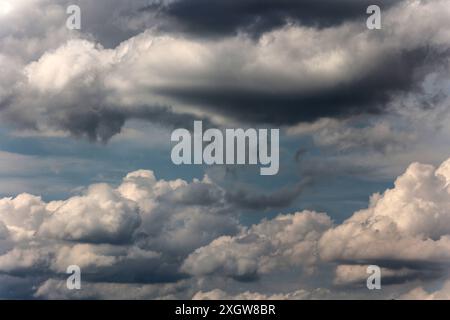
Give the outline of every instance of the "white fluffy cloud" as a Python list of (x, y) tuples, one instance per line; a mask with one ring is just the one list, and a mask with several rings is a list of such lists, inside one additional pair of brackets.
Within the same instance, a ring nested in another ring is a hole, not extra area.
[(8, 228), (13, 239), (19, 240), (24, 238), (27, 239), (33, 236), (48, 213), (45, 208), (45, 204), (40, 197), (27, 194), (21, 194), (14, 198), (4, 198), (0, 200), (0, 219)]
[(427, 263), (431, 266), (435, 263), (448, 263), (450, 258), (449, 252), (450, 244), (450, 191), (449, 187), (450, 177), (450, 161), (446, 161), (438, 168), (417, 163), (412, 164), (395, 182), (395, 187), (386, 191), (381, 195), (377, 194), (372, 196), (369, 208), (357, 212), (342, 224), (326, 232), (320, 240), (320, 249), (321, 257), (326, 260), (361, 261), (382, 263), (399, 262), (415, 264)]
[[(0, 257), (0, 271), (13, 274), (32, 272), (38, 274), (52, 272), (56, 274), (65, 272), (68, 265), (77, 264), (85, 271), (101, 278), (109, 274), (115, 274), (118, 282), (132, 281), (133, 277), (145, 282), (157, 281), (156, 275), (170, 277), (179, 277), (178, 266), (186, 255), (222, 235), (235, 234), (239, 229), (235, 214), (224, 203), (224, 194), (218, 186), (209, 181), (207, 177), (202, 181), (196, 180), (190, 184), (183, 180), (165, 181), (156, 179), (153, 172), (143, 170), (129, 173), (116, 189), (104, 183), (90, 186), (82, 195), (59, 201), (44, 202), (41, 198), (27, 194), (22, 194), (14, 198), (5, 198), (0, 200)], [(204, 204), (196, 195), (195, 191), (203, 185), (210, 190), (216, 190), (217, 195)]]
[[(450, 158), (438, 167), (416, 163), (411, 164), (404, 174), (398, 177), (393, 188), (387, 190), (382, 194), (374, 194), (367, 209), (356, 212), (348, 219), (341, 224), (334, 226), (330, 222), (323, 224), (315, 238), (314, 250), (308, 250), (307, 256), (297, 255), (291, 260), (289, 255), (295, 252), (295, 247), (304, 245), (303, 232), (294, 232), (300, 237), (291, 242), (277, 241), (279, 234), (289, 238), (288, 229), (261, 228), (261, 226), (276, 225), (278, 218), (254, 226), (241, 235), (233, 237), (221, 237), (205, 247), (198, 249), (186, 259), (183, 267), (197, 276), (209, 275), (238, 277), (243, 275), (254, 274), (262, 275), (266, 272), (276, 270), (280, 275), (286, 265), (299, 266), (309, 261), (316, 266), (334, 266), (333, 281), (327, 285), (335, 291), (328, 296), (347, 298), (341, 294), (352, 288), (356, 297), (366, 297), (365, 287), (367, 278), (367, 266), (371, 264), (380, 265), (385, 298), (440, 299), (448, 298), (448, 284), (436, 291), (419, 287), (411, 289), (412, 284), (420, 282), (429, 287), (436, 280), (445, 279), (449, 262), (450, 216)], [(207, 291), (200, 291), (194, 297), (200, 299), (224, 299), (232, 297), (270, 299), (271, 295), (247, 292), (230, 294), (218, 289)], [(292, 216), (281, 216), (280, 220), (289, 220), (293, 217), (300, 217), (303, 213), (298, 213)], [(263, 233), (266, 237), (261, 240), (261, 233), (256, 230), (271, 230), (271, 233)], [(308, 230), (317, 231), (310, 223), (304, 223)], [(307, 291), (298, 298), (312, 298)], [(291, 296), (273, 295), (283, 299)], [(279, 252), (290, 252), (287, 256)]]
[(328, 215), (306, 211), (288, 215), (281, 215), (272, 220), (265, 220), (234, 237), (226, 236), (217, 239), (207, 246), (198, 249), (187, 258), (183, 265), (183, 270), (193, 275), (209, 275), (213, 274), (238, 278), (244, 278), (253, 277), (285, 268), (296, 267), (313, 268), (317, 261), (317, 242), (323, 232), (333, 225)]
[(51, 213), (48, 219), (43, 222), (38, 231), (42, 236), (50, 238), (57, 238), (74, 241), (95, 242), (103, 243), (108, 242), (129, 242), (134, 232), (139, 226), (141, 222), (138, 207), (135, 203), (124, 198), (115, 190), (105, 184), (98, 184), (90, 187), (84, 196), (71, 198), (66, 201), (52, 202), (47, 208)]
[[(372, 196), (370, 206), (356, 213), (341, 224), (335, 225), (326, 214), (307, 211), (279, 215), (272, 219), (266, 219), (248, 228), (238, 223), (235, 207), (226, 201), (226, 191), (206, 178), (189, 183), (183, 180), (159, 181), (151, 171), (142, 170), (129, 173), (116, 188), (103, 184), (90, 186), (82, 195), (59, 201), (45, 202), (41, 198), (26, 194), (0, 200), (0, 271), (12, 277), (36, 275), (39, 290), (32, 293), (37, 297), (119, 298), (120, 294), (112, 292), (117, 288), (129, 289), (132, 297), (172, 297), (204, 299), (212, 298), (225, 299), (231, 297), (263, 299), (303, 299), (337, 297), (348, 298), (346, 288), (357, 288), (353, 297), (365, 297), (366, 265), (375, 264), (381, 266), (384, 297), (408, 297), (439, 298), (445, 296), (445, 288), (432, 294), (420, 288), (412, 289), (412, 285), (446, 277), (445, 269), (449, 262), (450, 230), (450, 159), (436, 167), (415, 162), (397, 179), (393, 188)], [(71, 263), (79, 265), (85, 273), (86, 292), (74, 295), (66, 292), (59, 277)], [(269, 281), (274, 276), (279, 284), (293, 275), (297, 276), (296, 289), (288, 292)], [(316, 291), (318, 281), (323, 277), (330, 281), (321, 280), (321, 290)], [(23, 287), (24, 282), (11, 281)]]

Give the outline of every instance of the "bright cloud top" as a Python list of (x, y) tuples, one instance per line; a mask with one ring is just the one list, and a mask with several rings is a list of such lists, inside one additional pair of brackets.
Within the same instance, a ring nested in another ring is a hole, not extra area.
[[(156, 179), (153, 172), (142, 170), (129, 173), (118, 187), (102, 184), (92, 185), (80, 195), (59, 201), (45, 202), (39, 197), (26, 194), (0, 200), (0, 272), (18, 279), (32, 272), (41, 285), (35, 295), (53, 297), (70, 296), (70, 292), (64, 290), (58, 279), (69, 265), (77, 263), (87, 275), (87, 290), (84, 294), (76, 293), (77, 297), (117, 297), (112, 291), (114, 286), (127, 286), (138, 296), (136, 291), (139, 284), (148, 297), (158, 297), (165, 289), (171, 296), (192, 298), (227, 297), (226, 291), (218, 291), (201, 280), (207, 278), (211, 284), (218, 284), (228, 278), (231, 283), (256, 284), (276, 274), (280, 276), (293, 271), (299, 275), (306, 274), (310, 277), (321, 277), (333, 268), (334, 279), (320, 291), (308, 291), (308, 285), (298, 282), (298, 291), (283, 296), (274, 291), (274, 297), (296, 298), (329, 297), (339, 294), (339, 288), (365, 285), (365, 265), (376, 264), (382, 268), (386, 285), (397, 283), (405, 285), (403, 295), (408, 293), (408, 284), (427, 279), (445, 279), (449, 261), (450, 231), (450, 158), (437, 168), (415, 162), (397, 179), (393, 188), (372, 196), (369, 207), (356, 213), (341, 224), (335, 225), (326, 214), (307, 211), (279, 215), (272, 219), (266, 219), (250, 227), (239, 224), (237, 206), (228, 201), (224, 190), (207, 178), (189, 183), (182, 180), (165, 181)], [(410, 289), (409, 296), (423, 296), (423, 289)], [(242, 297), (258, 297), (258, 292), (242, 291)], [(271, 297), (265, 293), (261, 297)]]

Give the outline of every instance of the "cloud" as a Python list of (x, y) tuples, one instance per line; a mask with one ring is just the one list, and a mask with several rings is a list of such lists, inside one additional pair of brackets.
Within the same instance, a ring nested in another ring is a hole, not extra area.
[(264, 293), (252, 292), (247, 291), (242, 293), (236, 294), (230, 294), (219, 289), (216, 289), (206, 292), (201, 291), (196, 293), (192, 298), (194, 300), (304, 300), (317, 299), (322, 296), (323, 298), (328, 292), (324, 289), (316, 289), (313, 293), (306, 290), (299, 290), (292, 292), (284, 294), (282, 293), (269, 295)]
[(9, 235), (9, 233), (7, 228), (5, 224), (1, 221), (0, 222), (0, 240), (2, 240), (8, 237)]
[[(449, 247), (450, 159), (437, 166), (414, 163), (396, 180), (393, 188), (372, 196), (369, 208), (358, 211), (341, 224), (334, 224), (328, 215), (311, 211), (282, 214), (247, 227), (238, 222), (239, 210), (227, 200), (226, 191), (206, 177), (189, 182), (179, 179), (166, 181), (157, 179), (152, 171), (140, 170), (129, 173), (117, 187), (102, 184), (92, 185), (80, 195), (63, 200), (46, 202), (39, 197), (26, 194), (0, 200), (0, 273), (12, 291), (34, 298), (164, 298), (227, 299), (234, 297), (245, 299), (272, 299), (363, 298), (369, 293), (365, 287), (368, 264), (381, 266), (383, 290), (375, 297), (382, 298), (417, 297), (430, 298), (444, 297), (447, 289), (426, 291), (417, 285), (428, 285), (448, 277)], [(64, 289), (65, 269), (74, 263), (82, 268), (84, 292), (70, 292)], [(37, 290), (24, 290), (28, 284)]]
[(237, 233), (240, 227), (236, 220), (236, 216), (225, 203), (223, 198), (217, 198), (205, 205), (196, 201), (188, 200), (188, 196), (196, 196), (195, 192), (186, 192), (185, 201), (177, 201), (172, 195), (180, 189), (188, 190), (202, 183), (208, 185), (213, 189), (221, 189), (206, 178), (203, 182), (197, 180), (190, 184), (180, 179), (172, 181), (157, 180), (151, 171), (140, 170), (127, 175), (117, 188), (104, 184), (91, 185), (82, 195), (71, 197), (65, 200), (45, 202), (39, 197), (27, 194), (21, 194), (14, 198), (4, 198), (0, 200), (0, 272), (8, 274), (24, 276), (30, 273), (37, 276), (52, 276), (57, 278), (64, 273), (68, 265), (74, 264), (79, 265), (86, 274), (85, 280), (100, 282), (105, 279), (119, 283), (135, 283), (172, 282), (185, 276), (178, 271), (181, 262), (192, 250), (207, 244), (219, 236)]
[(257, 193), (241, 188), (227, 190), (225, 197), (232, 204), (239, 208), (258, 210), (262, 210), (275, 209), (287, 207), (293, 203), (300, 195), (309, 183), (309, 182), (306, 178), (304, 181), (300, 182), (293, 186), (287, 186), (269, 194), (263, 194)]
[(295, 267), (313, 268), (317, 260), (317, 242), (323, 232), (331, 227), (332, 223), (329, 217), (324, 214), (306, 211), (288, 215), (281, 215), (272, 220), (265, 220), (234, 237), (226, 236), (216, 239), (208, 245), (198, 249), (188, 257), (181, 268), (191, 275), (215, 275), (231, 277), (240, 280), (255, 280), (262, 274), (285, 268)]
[[(301, 174), (317, 179), (327, 179), (331, 176), (351, 176), (366, 180), (391, 180), (403, 173), (405, 168), (411, 163), (411, 159), (425, 163), (437, 164), (448, 157), (448, 153), (444, 147), (449, 138), (448, 124), (449, 116), (448, 107), (449, 101), (448, 97), (449, 83), (445, 76), (431, 73), (426, 79), (418, 91), (396, 96), (390, 104), (388, 113), (380, 117), (357, 116), (346, 119), (323, 118), (311, 123), (302, 123), (287, 128), (287, 135), (292, 139), (311, 139), (315, 146), (306, 150), (304, 142), (295, 157)], [(442, 66), (443, 70), (448, 70), (448, 63)], [(320, 154), (316, 153), (315, 147), (320, 149)]]
[[(329, 28), (316, 28), (295, 24), (288, 24), (266, 32), (257, 40), (244, 35), (232, 37), (208, 39), (185, 37), (176, 33), (148, 30), (126, 40), (116, 47), (109, 49), (96, 42), (86, 34), (64, 36), (46, 49), (38, 50), (30, 57), (22, 59), (9, 77), (1, 99), (3, 119), (14, 123), (21, 128), (45, 131), (50, 129), (68, 132), (75, 136), (104, 141), (119, 133), (127, 119), (141, 118), (171, 126), (187, 126), (190, 120), (201, 117), (222, 125), (225, 120), (250, 123), (281, 125), (313, 121), (323, 117), (342, 118), (357, 114), (375, 114), (383, 112), (396, 94), (415, 90), (427, 74), (438, 71), (448, 59), (448, 35), (445, 31), (449, 20), (447, 0), (430, 2), (405, 1), (383, 13), (383, 29), (375, 32), (364, 28), (363, 24), (351, 21)], [(26, 53), (25, 44), (18, 35), (12, 35), (20, 51)], [(6, 55), (2, 66), (12, 59), (12, 53)], [(7, 38), (1, 38), (0, 43), (6, 43)]]
[[(231, 36), (241, 33), (248, 33), (257, 37), (263, 33), (282, 26), (291, 20), (304, 26), (325, 28), (341, 24), (349, 20), (364, 19), (367, 7), (373, 3), (365, 0), (361, 1), (346, 0), (338, 2), (327, 0), (302, 0), (298, 1), (286, 0), (270, 0), (263, 3), (256, 0), (248, 0), (236, 2), (230, 2), (222, 0), (180, 0), (156, 2), (141, 9), (148, 12), (154, 12), (159, 16), (168, 20), (167, 24), (162, 24), (161, 28), (183, 32), (197, 36)], [(390, 0), (377, 2), (385, 9), (401, 1)]]
[(448, 248), (450, 244), (449, 215), (450, 191), (449, 187), (450, 171), (450, 163), (448, 159), (438, 167), (416, 163), (411, 164), (404, 174), (397, 178), (394, 188), (387, 190), (382, 194), (376, 194), (372, 196), (369, 208), (356, 212), (353, 216), (334, 228), (325, 232), (319, 243), (321, 258), (328, 261), (375, 264), (388, 268), (410, 268), (414, 270), (431, 272), (436, 276), (442, 275), (449, 262)]
[(104, 184), (90, 186), (85, 196), (71, 198), (66, 201), (54, 202), (47, 208), (51, 213), (50, 217), (43, 222), (38, 231), (42, 236), (50, 238), (56, 237), (64, 240), (100, 243), (125, 243), (130, 241), (134, 232), (139, 226), (141, 222), (138, 207), (136, 204), (124, 198), (109, 186)]
[(324, 147), (333, 148), (340, 152), (348, 152), (356, 150), (360, 152), (364, 151), (373, 151), (385, 154), (402, 151), (417, 140), (416, 134), (410, 130), (402, 128), (395, 128), (391, 121), (385, 118), (366, 123), (355, 119), (339, 120), (328, 118), (323, 118), (311, 123), (303, 123), (287, 128), (288, 135), (299, 136), (310, 135), (317, 146)]
[(450, 298), (450, 282), (448, 281), (447, 281), (442, 285), (441, 289), (429, 292), (424, 289), (425, 288), (419, 287), (415, 288), (401, 296), (400, 299), (407, 300), (449, 300)]
[[(201, 276), (230, 277), (239, 281), (260, 280), (274, 272), (280, 276), (285, 268), (302, 267), (304, 271), (335, 266), (332, 281), (328, 286), (337, 290), (331, 295), (337, 297), (352, 288), (364, 290), (367, 278), (367, 265), (372, 264), (380, 266), (382, 271), (382, 282), (387, 291), (381, 297), (396, 297), (411, 290), (410, 284), (420, 281), (426, 283), (445, 277), (449, 261), (448, 251), (450, 231), (448, 227), (450, 195), (450, 159), (438, 167), (414, 163), (396, 180), (394, 188), (387, 190), (382, 194), (373, 194), (368, 208), (357, 212), (341, 224), (333, 226), (327, 215), (323, 215), (324, 224), (300, 223), (300, 217), (306, 215), (314, 221), (322, 214), (310, 213), (299, 213), (292, 215), (280, 216), (272, 220), (264, 221), (233, 237), (220, 237), (207, 246), (198, 249), (187, 258), (183, 266), (184, 270), (197, 277)], [(197, 298), (202, 299), (231, 297), (240, 293), (228, 295), (219, 289), (206, 292), (199, 292)], [(291, 242), (289, 224), (281, 228), (274, 227), (281, 221), (295, 221), (294, 216), (299, 223), (292, 222), (292, 229), (297, 237)], [(261, 296), (247, 292), (239, 297), (270, 298), (270, 294)], [(423, 297), (434, 296), (416, 288), (411, 294), (423, 293)], [(310, 237), (304, 236), (308, 232), (315, 235)], [(365, 297), (364, 292), (359, 292), (359, 297)], [(286, 242), (278, 239), (282, 234)], [(301, 225), (305, 232), (297, 230)], [(312, 273), (310, 278), (316, 277)]]
[[(299, 157), (303, 168), (326, 176), (342, 170), (369, 178), (367, 167), (374, 163), (390, 169), (413, 159), (441, 158), (443, 152), (425, 148), (433, 138), (432, 130), (446, 130), (448, 115), (447, 87), (443, 85), (430, 94), (431, 81), (446, 83), (449, 60), (449, 0), (425, 1), (383, 1), (383, 30), (369, 31), (364, 27), (366, 1), (327, 2), (323, 1), (276, 1), (262, 6), (251, 0), (234, 3), (223, 1), (186, 0), (170, 2), (124, 1), (103, 2), (81, 1), (84, 19), (82, 32), (69, 32), (65, 27), (65, 1), (36, 0), (31, 2), (15, 1), (10, 15), (0, 17), (0, 110), (2, 122), (27, 132), (69, 135), (105, 142), (122, 132), (127, 120), (140, 119), (163, 125), (166, 129), (191, 126), (193, 119), (203, 119), (208, 125), (253, 124), (285, 127), (294, 135), (312, 135), (316, 146), (333, 149), (343, 156), (320, 161)], [(381, 265), (383, 286), (399, 291), (382, 293), (382, 297), (396, 296), (433, 298), (446, 297), (447, 288), (431, 291), (427, 281), (446, 278), (449, 259), (450, 235), (448, 162), (436, 167), (414, 163), (397, 180), (394, 188), (373, 196), (369, 207), (336, 226), (326, 214), (307, 211), (285, 214), (246, 227), (239, 220), (240, 211), (277, 209), (292, 205), (304, 189), (306, 181), (263, 195), (247, 189), (225, 190), (207, 177), (189, 182), (179, 179), (167, 181), (157, 179), (152, 171), (140, 170), (128, 174), (119, 185), (93, 184), (78, 195), (54, 202), (29, 194), (0, 199), (0, 296), (48, 298), (244, 298), (267, 299), (314, 298), (317, 286), (343, 291), (364, 288), (367, 264)], [(45, 162), (33, 157), (1, 153), (4, 174), (25, 174), (74, 167), (70, 160)], [(79, 264), (83, 271), (83, 292), (67, 293), (63, 279), (68, 264)], [(398, 126), (396, 115), (413, 114)], [(273, 278), (287, 282), (294, 288), (271, 283)], [(409, 146), (415, 144), (422, 148), (414, 156)], [(421, 282), (425, 285), (410, 291), (411, 283)], [(361, 151), (369, 153), (359, 157), (350, 153)], [(364, 117), (373, 114), (384, 114), (383, 118)], [(381, 159), (389, 154), (389, 165)], [(446, 134), (440, 144), (447, 145)]]
[(180, 283), (160, 284), (131, 284), (109, 283), (84, 283), (82, 289), (69, 291), (66, 287), (66, 281), (54, 279), (50, 279), (41, 284), (34, 294), (33, 298), (54, 300), (69, 299), (84, 299), (133, 300), (164, 299), (175, 299), (180, 298), (179, 293), (187, 289), (188, 283), (181, 281)]
[[(357, 287), (365, 288), (367, 279), (371, 273), (367, 273), (368, 265), (345, 265), (343, 264), (336, 267), (333, 283), (338, 286)], [(393, 269), (385, 268), (381, 268), (382, 284), (385, 286), (400, 283), (405, 283), (414, 280), (418, 278), (425, 279), (428, 277), (433, 278), (433, 273), (428, 274), (419, 270), (404, 268)]]

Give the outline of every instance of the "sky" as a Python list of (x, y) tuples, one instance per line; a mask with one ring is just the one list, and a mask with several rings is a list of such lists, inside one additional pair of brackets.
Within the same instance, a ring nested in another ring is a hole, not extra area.
[[(264, 0), (128, 0), (0, 0), (0, 299), (450, 299), (450, 124), (450, 0)], [(280, 167), (277, 175), (261, 177), (258, 167), (247, 165), (174, 165), (171, 160), (171, 133), (178, 128), (192, 129), (197, 119), (210, 128), (264, 128), (280, 130)], [(366, 285), (368, 265), (380, 266), (382, 289), (370, 291)], [(81, 268), (81, 290), (67, 289), (67, 267), (74, 264)], [(381, 8), (381, 29), (368, 29), (366, 8), (374, 3)], [(69, 5), (78, 5), (81, 11), (81, 29), (73, 30), (66, 27)]]

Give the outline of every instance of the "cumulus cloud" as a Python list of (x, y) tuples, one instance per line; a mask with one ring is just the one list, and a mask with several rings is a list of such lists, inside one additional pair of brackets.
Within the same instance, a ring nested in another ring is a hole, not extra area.
[(41, 284), (33, 296), (39, 299), (50, 299), (54, 300), (69, 299), (97, 299), (120, 300), (173, 299), (171, 300), (180, 298), (180, 292), (187, 290), (188, 283), (184, 281), (177, 283), (163, 284), (144, 284), (98, 283), (85, 283), (82, 290), (75, 290), (71, 291), (67, 290), (65, 281), (50, 279)]
[(222, 290), (218, 289), (214, 289), (214, 290), (206, 292), (200, 291), (195, 294), (192, 298), (194, 300), (302, 300), (317, 299), (322, 296), (323, 298), (328, 292), (324, 289), (317, 289), (312, 292), (305, 290), (299, 290), (292, 292), (284, 294), (282, 293), (269, 295), (264, 293), (252, 292), (247, 291), (242, 293), (236, 294), (229, 294)]
[(7, 227), (8, 230), (13, 230), (9, 232), (11, 237), (16, 240), (27, 239), (33, 237), (38, 228), (42, 223), (47, 215), (47, 212), (45, 208), (45, 204), (40, 197), (27, 194), (21, 194), (14, 198), (4, 198), (0, 200), (0, 218)]
[(90, 186), (85, 196), (71, 198), (67, 201), (53, 202), (48, 208), (51, 214), (40, 226), (39, 231), (42, 236), (50, 238), (54, 237), (66, 240), (104, 243), (113, 242), (126, 242), (130, 241), (134, 231), (138, 228), (141, 222), (138, 207), (136, 204), (124, 198), (114, 190), (107, 185), (103, 184)]
[(328, 215), (306, 211), (288, 215), (281, 215), (272, 220), (265, 220), (234, 237), (226, 236), (216, 239), (207, 246), (198, 249), (187, 258), (183, 265), (183, 270), (193, 275), (209, 275), (214, 274), (244, 280), (253, 279), (262, 274), (289, 267), (303, 267), (309, 272), (308, 268), (313, 268), (318, 259), (317, 242), (323, 232), (331, 227), (332, 223)]
[(142, 118), (167, 124), (184, 124), (195, 115), (223, 123), (223, 118), (251, 123), (290, 124), (326, 117), (344, 117), (354, 114), (377, 113), (384, 110), (394, 93), (411, 91), (429, 73), (439, 70), (443, 62), (447, 61), (448, 43), (447, 25), (449, 20), (447, 0), (430, 2), (405, 1), (384, 13), (384, 25), (382, 31), (372, 32), (353, 21), (331, 28), (315, 28), (291, 24), (266, 32), (256, 40), (243, 35), (209, 40), (184, 37), (180, 35), (148, 30), (124, 41), (115, 48), (108, 49), (84, 35), (52, 47), (33, 59), (24, 60), (10, 83), (2, 100), (5, 118), (23, 127), (39, 130), (59, 129), (95, 140), (107, 140), (120, 131), (127, 119)]
[[(262, 6), (251, 0), (241, 2), (188, 0), (109, 2), (80, 0), (84, 18), (81, 32), (65, 29), (67, 2), (53, 0), (9, 1), (12, 5), (10, 13), (0, 16), (0, 111), (2, 123), (15, 125), (19, 131), (69, 135), (105, 142), (121, 132), (128, 119), (141, 119), (173, 127), (189, 127), (194, 119), (205, 121), (205, 125), (256, 124), (284, 126), (291, 135), (312, 135), (316, 146), (333, 148), (340, 153), (365, 150), (379, 151), (373, 162), (393, 152), (400, 157), (406, 146), (417, 142), (418, 132), (394, 125), (396, 119), (365, 117), (371, 114), (412, 112), (404, 106), (412, 103), (421, 110), (414, 121), (403, 125), (431, 131), (448, 123), (448, 83), (430, 94), (430, 81), (445, 82), (449, 68), (449, 0), (423, 1), (382, 1), (383, 29), (369, 31), (364, 26), (366, 1), (292, 1), (268, 1)], [(445, 298), (448, 285), (437, 291), (425, 285), (429, 279), (445, 279), (450, 260), (450, 160), (437, 167), (414, 163), (396, 181), (393, 188), (372, 196), (369, 207), (356, 213), (337, 226), (327, 214), (310, 211), (284, 213), (248, 226), (238, 219), (241, 211), (277, 209), (292, 205), (308, 181), (292, 185), (269, 194), (259, 194), (247, 189), (226, 190), (207, 177), (190, 182), (180, 179), (167, 181), (156, 178), (152, 171), (142, 170), (129, 173), (118, 186), (99, 183), (63, 200), (53, 201), (26, 193), (0, 200), (0, 295), (42, 298), (183, 298), (302, 299), (328, 296), (329, 287), (339, 291), (364, 286), (368, 263), (382, 267), (383, 286), (397, 288), (406, 297)], [(19, 157), (2, 152), (2, 162), (14, 163), (17, 168), (4, 170), (6, 174), (27, 172), (49, 167), (32, 157)], [(67, 293), (63, 279), (67, 265), (77, 264), (83, 269), (83, 292)], [(368, 159), (343, 157), (348, 172), (368, 173), (359, 167)], [(336, 169), (336, 162), (313, 160), (313, 170), (326, 175)], [(287, 278), (294, 288), (279, 288), (272, 281)], [(410, 290), (412, 281), (423, 282), (425, 286)], [(403, 154), (403, 161), (416, 157)], [(323, 293), (313, 288), (325, 286)]]
[[(90, 186), (82, 195), (63, 200), (46, 202), (39, 197), (26, 194), (0, 200), (0, 271), (10, 286), (22, 291), (28, 282), (38, 289), (25, 294), (38, 298), (119, 298), (124, 296), (114, 290), (128, 290), (133, 298), (164, 298), (227, 299), (233, 297), (245, 299), (297, 299), (366, 297), (367, 264), (381, 266), (383, 288), (387, 288), (379, 298), (417, 297), (430, 298), (445, 297), (446, 288), (435, 292), (411, 286), (447, 277), (449, 243), (450, 159), (437, 167), (414, 162), (396, 181), (393, 188), (372, 196), (369, 207), (355, 213), (343, 223), (335, 225), (327, 214), (310, 211), (282, 214), (247, 227), (238, 222), (236, 207), (227, 201), (226, 191), (206, 177), (189, 183), (180, 179), (167, 181), (157, 179), (152, 171), (142, 170), (129, 173), (117, 187), (101, 184)], [(62, 278), (67, 266), (75, 263), (82, 268), (86, 290), (79, 293), (66, 292)], [(292, 282), (293, 274), (299, 279), (288, 287), (278, 286), (285, 278)], [(348, 295), (348, 287), (356, 290), (353, 295)], [(276, 284), (270, 284), (271, 277), (276, 277)]]
[[(306, 229), (317, 233), (310, 247), (305, 256), (295, 254), (297, 246), (304, 246), (305, 239), (301, 239), (302, 232), (295, 232), (300, 237), (294, 242), (284, 243), (277, 238), (277, 230), (288, 238), (290, 233), (286, 230), (266, 227), (261, 230), (273, 230), (270, 234), (264, 233), (267, 238), (263, 240), (260, 232), (256, 231), (262, 226), (274, 225), (279, 218), (256, 225), (237, 237), (222, 237), (213, 241), (210, 245), (198, 249), (187, 258), (183, 266), (187, 271), (198, 276), (227, 276), (239, 280), (256, 279), (275, 270), (279, 273), (287, 266), (308, 267), (308, 258), (311, 266), (321, 267), (335, 265), (332, 283), (328, 285), (337, 291), (330, 296), (339, 296), (349, 288), (365, 290), (367, 275), (367, 266), (372, 263), (381, 267), (382, 281), (384, 288), (395, 287), (395, 291), (386, 291), (384, 297), (421, 298), (443, 299), (447, 294), (446, 286), (437, 292), (426, 291), (422, 288), (411, 289), (410, 285), (419, 281), (425, 283), (446, 277), (449, 260), (448, 252), (450, 188), (450, 163), (448, 159), (438, 167), (416, 163), (411, 164), (404, 174), (398, 177), (393, 188), (387, 190), (382, 194), (373, 194), (368, 208), (357, 212), (341, 224), (333, 226), (330, 220), (321, 226), (320, 231), (305, 222)], [(206, 292), (199, 292), (197, 298), (201, 299), (216, 298), (220, 299), (232, 296), (221, 290), (214, 290)], [(260, 295), (247, 292), (240, 296), (256, 298)], [(365, 296), (363, 292), (356, 296), (360, 298)], [(262, 294), (263, 299), (271, 296)], [(293, 216), (300, 217), (302, 212)], [(282, 221), (290, 216), (283, 216)]]
[(372, 196), (369, 208), (356, 212), (353, 216), (334, 228), (325, 232), (319, 242), (321, 258), (328, 261), (363, 262), (398, 269), (402, 267), (407, 267), (417, 270), (423, 270), (434, 271), (437, 275), (442, 275), (443, 269), (449, 262), (450, 231), (448, 226), (450, 221), (449, 211), (450, 197), (449, 181), (450, 173), (450, 162), (448, 160), (436, 168), (430, 165), (415, 163), (410, 166), (403, 175), (397, 178), (394, 188)]
[[(327, 0), (302, 0), (298, 1), (284, 0), (272, 0), (262, 3), (256, 0), (248, 0), (232, 3), (221, 0), (182, 0), (180, 1), (167, 1), (157, 2), (142, 8), (143, 11), (154, 12), (168, 20), (170, 23), (162, 24), (162, 28), (181, 31), (198, 36), (228, 36), (240, 33), (248, 33), (257, 37), (265, 32), (284, 25), (288, 21), (294, 21), (302, 25), (316, 27), (328, 27), (340, 24), (346, 21), (364, 17), (364, 13), (367, 7), (373, 3), (366, 0), (357, 1), (347, 0), (338, 2)], [(385, 9), (401, 1), (391, 0), (377, 2)]]
[[(113, 275), (116, 282), (153, 282), (170, 281), (183, 276), (178, 270), (180, 263), (189, 253), (222, 235), (235, 234), (239, 229), (236, 216), (224, 202), (223, 196), (215, 198), (206, 205), (197, 201), (190, 201), (188, 197), (197, 195), (189, 189), (195, 189), (202, 183), (218, 190), (221, 189), (205, 178), (203, 182), (197, 180), (190, 184), (183, 180), (166, 181), (156, 179), (153, 172), (143, 170), (129, 173), (117, 188), (104, 184), (91, 185), (81, 196), (74, 196), (66, 200), (46, 202), (39, 197), (26, 194), (22, 194), (14, 198), (4, 198), (0, 200), (0, 233), (2, 241), (0, 245), (0, 271), (7, 274), (24, 275), (31, 272), (36, 275), (51, 274), (57, 276), (65, 272), (68, 265), (77, 264), (88, 274), (87, 278), (94, 281), (100, 281)], [(183, 201), (179, 201), (171, 195), (178, 193), (185, 193)]]
[(449, 300), (450, 298), (450, 282), (446, 281), (442, 286), (441, 289), (440, 289), (433, 291), (428, 291), (421, 287), (419, 287), (415, 288), (404, 294), (400, 296), (400, 299), (407, 300)]

